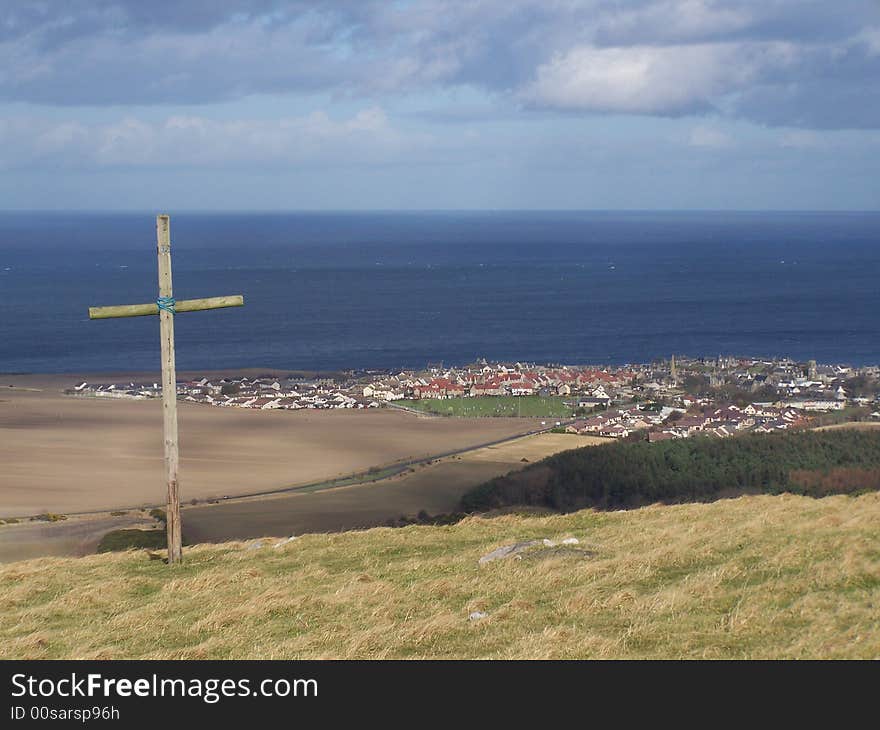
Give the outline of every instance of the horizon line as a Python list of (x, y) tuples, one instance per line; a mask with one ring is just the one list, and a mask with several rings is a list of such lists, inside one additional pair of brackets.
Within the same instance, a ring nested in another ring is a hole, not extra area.
[[(217, 214), (374, 214), (513, 213), (575, 213), (579, 214), (626, 213), (630, 214), (659, 213), (769, 214), (775, 213), (802, 214), (878, 214), (880, 209), (858, 208), (849, 209), (839, 208), (529, 208), (525, 207), (509, 208), (301, 208), (187, 208), (177, 208), (176, 213)], [(95, 213), (110, 214), (157, 214), (156, 211), (172, 210), (166, 207), (148, 208), (84, 208), (0, 208), (0, 215), (20, 213), (49, 214)]]

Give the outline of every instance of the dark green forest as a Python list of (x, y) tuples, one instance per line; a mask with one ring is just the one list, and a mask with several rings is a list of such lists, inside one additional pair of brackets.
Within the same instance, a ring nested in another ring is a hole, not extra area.
[(747, 494), (788, 492), (818, 497), (880, 489), (880, 430), (835, 430), (743, 435), (735, 438), (700, 437), (653, 443), (618, 443), (563, 452), (474, 488), (463, 497), (461, 507), (466, 513), (513, 505), (541, 505), (565, 512), (584, 508), (611, 509), (632, 508), (654, 503), (674, 503), (704, 501)]

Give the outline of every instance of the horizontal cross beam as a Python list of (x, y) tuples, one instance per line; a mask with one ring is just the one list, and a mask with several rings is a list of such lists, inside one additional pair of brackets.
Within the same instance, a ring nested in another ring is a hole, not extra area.
[[(141, 304), (89, 307), (89, 319), (95, 319), (130, 317), (157, 315), (159, 311), (157, 302)], [(243, 297), (239, 295), (225, 296), (175, 301), (174, 309), (177, 313), (243, 306)]]

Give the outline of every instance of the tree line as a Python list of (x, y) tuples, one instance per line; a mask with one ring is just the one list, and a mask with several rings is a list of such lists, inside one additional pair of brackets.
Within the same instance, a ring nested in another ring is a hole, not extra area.
[(460, 505), (465, 513), (512, 505), (541, 505), (565, 512), (584, 508), (613, 509), (632, 508), (649, 504), (706, 501), (746, 494), (788, 492), (816, 496), (880, 489), (880, 430), (841, 430), (789, 432), (774, 434), (749, 434), (735, 438), (697, 437), (652, 443), (617, 443), (562, 452), (518, 471), (491, 480), (466, 493)]

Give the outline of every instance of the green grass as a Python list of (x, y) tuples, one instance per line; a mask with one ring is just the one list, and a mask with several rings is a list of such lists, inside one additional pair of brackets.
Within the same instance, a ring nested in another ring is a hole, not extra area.
[(387, 467), (371, 467), (368, 471), (334, 479), (327, 480), (294, 488), (297, 493), (309, 493), (332, 488), (365, 484), (383, 480), (410, 469), (410, 467), (398, 465)]
[(810, 414), (812, 417), (812, 425), (816, 427), (840, 424), (851, 422), (857, 422), (869, 420), (869, 415), (872, 409), (870, 407), (856, 406), (848, 406), (841, 410), (815, 414)]
[(132, 529), (122, 529), (107, 532), (101, 540), (97, 548), (98, 553), (121, 551), (132, 549), (164, 549), (167, 544), (166, 531), (159, 529), (150, 530)]
[(573, 409), (563, 403), (566, 398), (559, 396), (482, 396), (477, 397), (438, 399), (404, 400), (396, 401), (397, 404), (423, 412), (456, 417), (509, 417), (568, 418), (572, 416)]
[[(344, 533), (305, 535), (276, 549), (272, 538), (254, 550), (252, 542), (187, 547), (181, 565), (167, 566), (142, 550), (74, 558), (45, 558), (0, 566), (0, 659), (449, 658), (880, 658), (880, 570), (880, 494), (855, 497), (754, 496), (703, 504), (649, 507), (625, 512), (583, 511), (564, 515), (470, 518), (452, 526), (417, 526)], [(548, 551), (478, 566), (479, 557), (502, 545), (525, 539), (578, 537), (578, 551)], [(487, 618), (469, 621), (473, 611), (487, 612)]]

